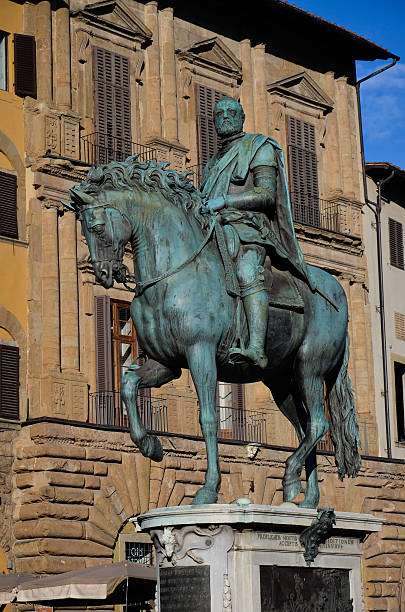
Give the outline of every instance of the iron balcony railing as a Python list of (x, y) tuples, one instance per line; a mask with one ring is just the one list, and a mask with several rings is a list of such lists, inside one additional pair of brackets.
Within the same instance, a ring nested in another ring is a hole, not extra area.
[(139, 154), (139, 161), (148, 161), (156, 158), (157, 154), (155, 149), (151, 147), (126, 140), (110, 135), (98, 132), (91, 133), (80, 137), (81, 153), (81, 160), (90, 165), (105, 164), (114, 161), (123, 161), (129, 156)]
[(246, 442), (253, 442), (267, 444), (267, 414), (255, 411), (230, 407), (217, 406), (218, 426), (218, 439), (231, 440)]
[[(88, 422), (92, 424), (117, 427), (125, 429), (129, 429), (129, 421), (125, 406), (119, 392), (111, 391), (104, 391), (89, 394), (89, 417)], [(151, 398), (142, 394), (138, 394), (138, 404), (142, 421), (147, 429), (151, 431), (164, 433), (168, 433), (168, 426), (167, 407), (165, 399), (161, 398)]]
[(338, 204), (330, 201), (321, 199), (317, 196), (308, 193), (292, 191), (290, 195), (294, 221), (305, 225), (340, 233), (342, 229), (341, 217)]

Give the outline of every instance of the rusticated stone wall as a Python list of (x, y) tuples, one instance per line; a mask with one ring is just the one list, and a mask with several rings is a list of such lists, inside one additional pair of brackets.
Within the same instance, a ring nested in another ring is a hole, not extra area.
[[(205, 448), (202, 441), (178, 437), (162, 438), (166, 456), (160, 465), (149, 461), (138, 453), (126, 432), (115, 432), (48, 422), (40, 422), (24, 427), (14, 446), (14, 554), (16, 571), (48, 573), (62, 572), (77, 568), (112, 562), (117, 537), (129, 518), (156, 506), (188, 504), (203, 481), (206, 464)], [(405, 529), (405, 464), (365, 458), (359, 477), (340, 483), (331, 455), (321, 455), (319, 473), (322, 506), (330, 506), (338, 510), (371, 513), (386, 518), (382, 533), (372, 535), (364, 541), (363, 579), (367, 610), (401, 610), (400, 595), (404, 587)], [(247, 445), (220, 443), (220, 463), (223, 476), (220, 497), (221, 502), (232, 502), (241, 497), (249, 497), (253, 503), (277, 505), (282, 501), (281, 481), (287, 452), (262, 447), (254, 460), (249, 459)]]
[(13, 458), (13, 443), (20, 429), (19, 425), (3, 421), (0, 424), (0, 446), (1, 450), (0, 463), (0, 506), (1, 510), (0, 533), (0, 572), (4, 572), (7, 565), (7, 557), (10, 553), (13, 543), (12, 520), (13, 520), (12, 503)]

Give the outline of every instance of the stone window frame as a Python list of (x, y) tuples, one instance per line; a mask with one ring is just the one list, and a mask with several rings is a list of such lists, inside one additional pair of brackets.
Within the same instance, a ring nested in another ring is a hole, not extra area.
[[(25, 332), (22, 326), (15, 315), (0, 304), (0, 325), (13, 339), (13, 341), (5, 340), (0, 340), (1, 344), (11, 344), (19, 348), (19, 381), (20, 385), (19, 390), (19, 421), (10, 421), (6, 419), (7, 422), (19, 423), (26, 420), (27, 416), (27, 393), (26, 389), (27, 369), (27, 340)], [(1, 422), (5, 419), (0, 419)]]
[(12, 167), (12, 171), (8, 168), (1, 168), (2, 172), (15, 175), (17, 178), (17, 214), (18, 238), (8, 238), (0, 236), (0, 240), (11, 242), (20, 243), (26, 246), (26, 181), (25, 177), (26, 175), (25, 166), (20, 154), (15, 144), (5, 133), (0, 130), (0, 151), (8, 160)]
[[(140, 107), (142, 103), (141, 89), (143, 84), (142, 77), (145, 60), (144, 48), (151, 40), (152, 34), (139, 18), (131, 27), (118, 26), (105, 18), (99, 20), (91, 11), (91, 7), (87, 6), (82, 10), (72, 11), (72, 38), (75, 42), (72, 47), (72, 54), (73, 78), (77, 78), (78, 90), (82, 89), (82, 95), (78, 97), (76, 110), (82, 118), (81, 125), (83, 134), (90, 134), (95, 131), (94, 116), (93, 68), (93, 47), (98, 47), (128, 58), (130, 65), (131, 121), (131, 140), (142, 144), (141, 115)], [(115, 4), (120, 5), (120, 1)]]
[[(327, 117), (334, 107), (334, 103), (308, 73), (304, 71), (277, 81), (269, 83), (266, 87), (268, 98), (269, 117), (272, 135), (285, 152), (286, 162), (288, 168), (287, 152), (288, 148), (288, 139), (287, 116), (295, 117), (315, 126), (316, 149), (318, 173), (319, 195), (320, 199), (324, 198), (326, 190), (323, 153), (325, 145), (325, 137), (327, 126)], [(300, 93), (289, 84), (296, 81), (303, 82), (309, 87), (307, 96)], [(311, 96), (310, 89), (314, 90)]]
[[(189, 150), (187, 166), (197, 166), (199, 162), (198, 155), (197, 109), (196, 83), (220, 92), (224, 95), (238, 100), (241, 94), (242, 70), (241, 64), (228, 47), (219, 37), (198, 41), (186, 49), (176, 49), (176, 65), (178, 89), (177, 94), (179, 102), (179, 112), (181, 141), (185, 143)], [(222, 60), (215, 64), (198, 51), (198, 46), (205, 44), (217, 45), (223, 54)]]

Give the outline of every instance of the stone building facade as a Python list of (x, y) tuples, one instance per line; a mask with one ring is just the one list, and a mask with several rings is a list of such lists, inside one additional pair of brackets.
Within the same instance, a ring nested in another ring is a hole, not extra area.
[(386, 456), (388, 449), (391, 456), (403, 459), (405, 455), (403, 380), (405, 363), (405, 320), (403, 304), (405, 296), (402, 284), (402, 276), (404, 272), (404, 258), (403, 227), (405, 222), (404, 201), (405, 171), (387, 162), (371, 162), (366, 164), (368, 188), (368, 197), (375, 212), (378, 195), (378, 183), (381, 182), (381, 226), (382, 248), (382, 271), (384, 295), (384, 319), (386, 331), (387, 371), (389, 414), (389, 435), (387, 443), (387, 427), (384, 394), (384, 384), (382, 364), (382, 349), (379, 290), (376, 217), (372, 208), (366, 207), (364, 217), (364, 231), (365, 247), (368, 254), (368, 269), (372, 326), (373, 353), (375, 364), (375, 384), (376, 412), (380, 434), (380, 453)]
[[(350, 366), (365, 457), (361, 473), (355, 481), (338, 482), (328, 439), (320, 460), (321, 504), (340, 510), (377, 513), (388, 519), (381, 534), (369, 538), (364, 545), (363, 575), (367, 610), (399, 610), (405, 572), (403, 511), (405, 506), (403, 461), (381, 458), (374, 400), (374, 373), (367, 269), (361, 213), (364, 202), (360, 135), (355, 84), (355, 59), (385, 59), (393, 55), (360, 37), (277, 0), (255, 4), (241, 31), (240, 19), (224, 4), (164, 3), (120, 0), (54, 2), (42, 0), (21, 4), (24, 34), (36, 41), (37, 93), (24, 96), (27, 233), (27, 343), (26, 347), (27, 375), (20, 387), (21, 408), (12, 449), (13, 484), (4, 496), (13, 506), (13, 518), (1, 534), (1, 546), (14, 570), (53, 573), (117, 560), (121, 539), (135, 536), (130, 519), (151, 507), (189, 503), (203, 478), (206, 461), (198, 423), (198, 405), (188, 370), (179, 379), (143, 398), (143, 410), (149, 426), (161, 434), (166, 456), (160, 465), (141, 457), (131, 441), (118, 395), (120, 374), (137, 352), (136, 337), (127, 316), (131, 295), (120, 285), (107, 292), (96, 283), (77, 219), (61, 205), (71, 187), (82, 180), (91, 164), (139, 153), (142, 159), (165, 159), (178, 171), (189, 168), (197, 182), (204, 159), (213, 152), (215, 141), (209, 114), (214, 100), (224, 94), (241, 100), (246, 113), (245, 131), (265, 133), (275, 138), (286, 151), (297, 235), (307, 261), (335, 275), (346, 290), (350, 315), (351, 355)], [(220, 500), (229, 503), (243, 496), (257, 503), (280, 504), (284, 459), (296, 444), (295, 435), (262, 384), (219, 388), (220, 458), (223, 477)]]

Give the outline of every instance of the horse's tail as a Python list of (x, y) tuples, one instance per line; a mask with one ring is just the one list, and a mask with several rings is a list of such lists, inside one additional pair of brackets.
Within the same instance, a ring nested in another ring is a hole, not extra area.
[(361, 448), (358, 423), (356, 418), (352, 383), (348, 374), (349, 348), (349, 336), (347, 332), (344, 354), (337, 373), (330, 381), (327, 381), (327, 404), (329, 416), (331, 438), (335, 449), (335, 462), (338, 469), (339, 477), (342, 481), (345, 475), (352, 477), (357, 476), (361, 463), (361, 459), (358, 449), (358, 444)]

